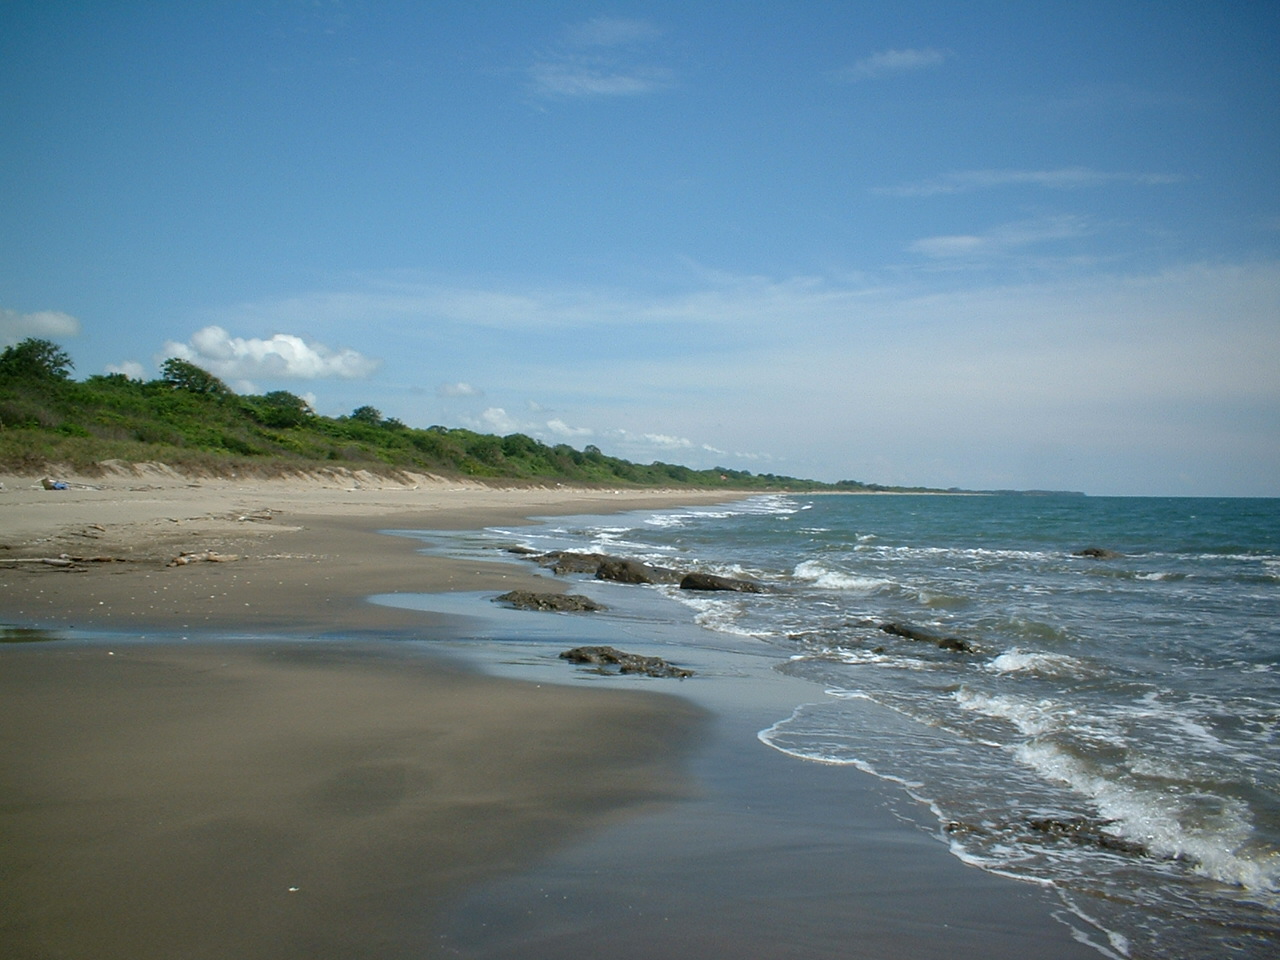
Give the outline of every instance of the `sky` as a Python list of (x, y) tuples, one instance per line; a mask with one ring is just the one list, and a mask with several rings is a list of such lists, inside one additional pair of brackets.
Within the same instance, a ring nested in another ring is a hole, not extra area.
[(1280, 496), (1280, 4), (1257, 2), (704, 2), (371, 2), (316, 0), (127, 3), (0, 0), (0, 347), (34, 335), (58, 342), (73, 357), (77, 378), (114, 371), (151, 380), (172, 355), (206, 367), (239, 392), (292, 391), (331, 417), (368, 404), (405, 423), (516, 433), (624, 457), (821, 479), (968, 488), (1071, 489), (1099, 495)]

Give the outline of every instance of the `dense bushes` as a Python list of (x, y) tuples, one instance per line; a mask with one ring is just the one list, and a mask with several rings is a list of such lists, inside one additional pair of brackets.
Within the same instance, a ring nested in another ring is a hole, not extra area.
[(441, 426), (414, 429), (370, 406), (357, 407), (349, 416), (330, 418), (316, 415), (305, 400), (284, 390), (249, 396), (237, 396), (217, 377), (181, 358), (164, 361), (161, 379), (143, 382), (115, 374), (71, 380), (71, 357), (49, 341), (29, 340), (0, 352), (0, 464), (21, 468), (55, 460), (85, 467), (104, 459), (161, 460), (178, 465), (254, 460), (312, 465), (324, 462), (405, 468), (450, 475), (605, 484), (817, 488), (823, 484), (719, 468), (699, 471), (660, 462), (642, 465), (605, 455), (594, 445), (580, 451), (562, 443), (551, 447), (521, 432), (501, 437)]

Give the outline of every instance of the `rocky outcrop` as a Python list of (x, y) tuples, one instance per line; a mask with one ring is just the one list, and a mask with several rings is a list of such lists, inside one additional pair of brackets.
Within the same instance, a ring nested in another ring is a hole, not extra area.
[(962, 638), (943, 636), (910, 624), (895, 622), (885, 622), (880, 625), (880, 630), (885, 633), (914, 641), (931, 643), (942, 649), (956, 652), (973, 653), (975, 649), (969, 641)]
[(694, 572), (684, 576), (679, 585), (681, 590), (710, 591), (730, 591), (750, 593), (762, 593), (766, 590), (762, 585), (754, 581), (743, 579), (724, 577), (712, 574)]
[(494, 602), (504, 602), (517, 609), (545, 611), (570, 612), (591, 612), (603, 610), (604, 606), (582, 595), (551, 593), (541, 593), (523, 590), (514, 590), (494, 598)]
[(693, 671), (675, 666), (661, 658), (625, 653), (608, 646), (584, 646), (561, 652), (560, 658), (577, 664), (594, 666), (602, 673), (641, 674), (653, 677), (666, 677), (685, 678), (693, 675)]
[(537, 556), (534, 560), (540, 565), (548, 568), (558, 575), (563, 575), (573, 573), (595, 573), (602, 561), (609, 559), (605, 554), (593, 553), (584, 553), (569, 551), (555, 551)]
[(607, 557), (599, 563), (595, 573), (597, 579), (633, 584), (675, 583), (680, 580), (680, 575), (677, 571), (667, 568), (648, 564), (637, 560), (613, 557)]

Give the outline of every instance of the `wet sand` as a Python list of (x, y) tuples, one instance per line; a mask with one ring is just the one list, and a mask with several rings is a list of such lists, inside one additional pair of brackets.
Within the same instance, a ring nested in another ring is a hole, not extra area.
[(376, 958), (430, 955), (433, 932), (451, 901), (477, 881), (528, 866), (542, 854), (629, 811), (686, 795), (690, 788), (680, 757), (702, 721), (698, 710), (680, 699), (537, 685), (474, 676), (385, 644), (167, 645), (50, 643), (0, 649), (0, 699), (6, 711), (0, 735), (0, 889), (0, 954), (8, 958)]

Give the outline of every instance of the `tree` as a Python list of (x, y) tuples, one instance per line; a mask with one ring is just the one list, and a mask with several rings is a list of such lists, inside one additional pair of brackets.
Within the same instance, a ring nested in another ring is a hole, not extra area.
[(15, 345), (6, 348), (0, 355), (0, 376), (32, 380), (68, 380), (74, 365), (68, 354), (52, 341), (36, 338), (28, 338)]
[(280, 390), (270, 392), (260, 397), (246, 398), (246, 405), (254, 417), (263, 425), (274, 428), (284, 428), (302, 425), (314, 415), (310, 405), (303, 399), (287, 391)]
[(382, 412), (376, 408), (368, 405), (364, 405), (355, 409), (350, 416), (350, 419), (363, 423), (375, 426), (381, 425), (383, 418)]
[(206, 394), (222, 396), (231, 395), (232, 391), (218, 377), (198, 366), (180, 358), (168, 358), (161, 366), (162, 380), (173, 388), (200, 394)]

